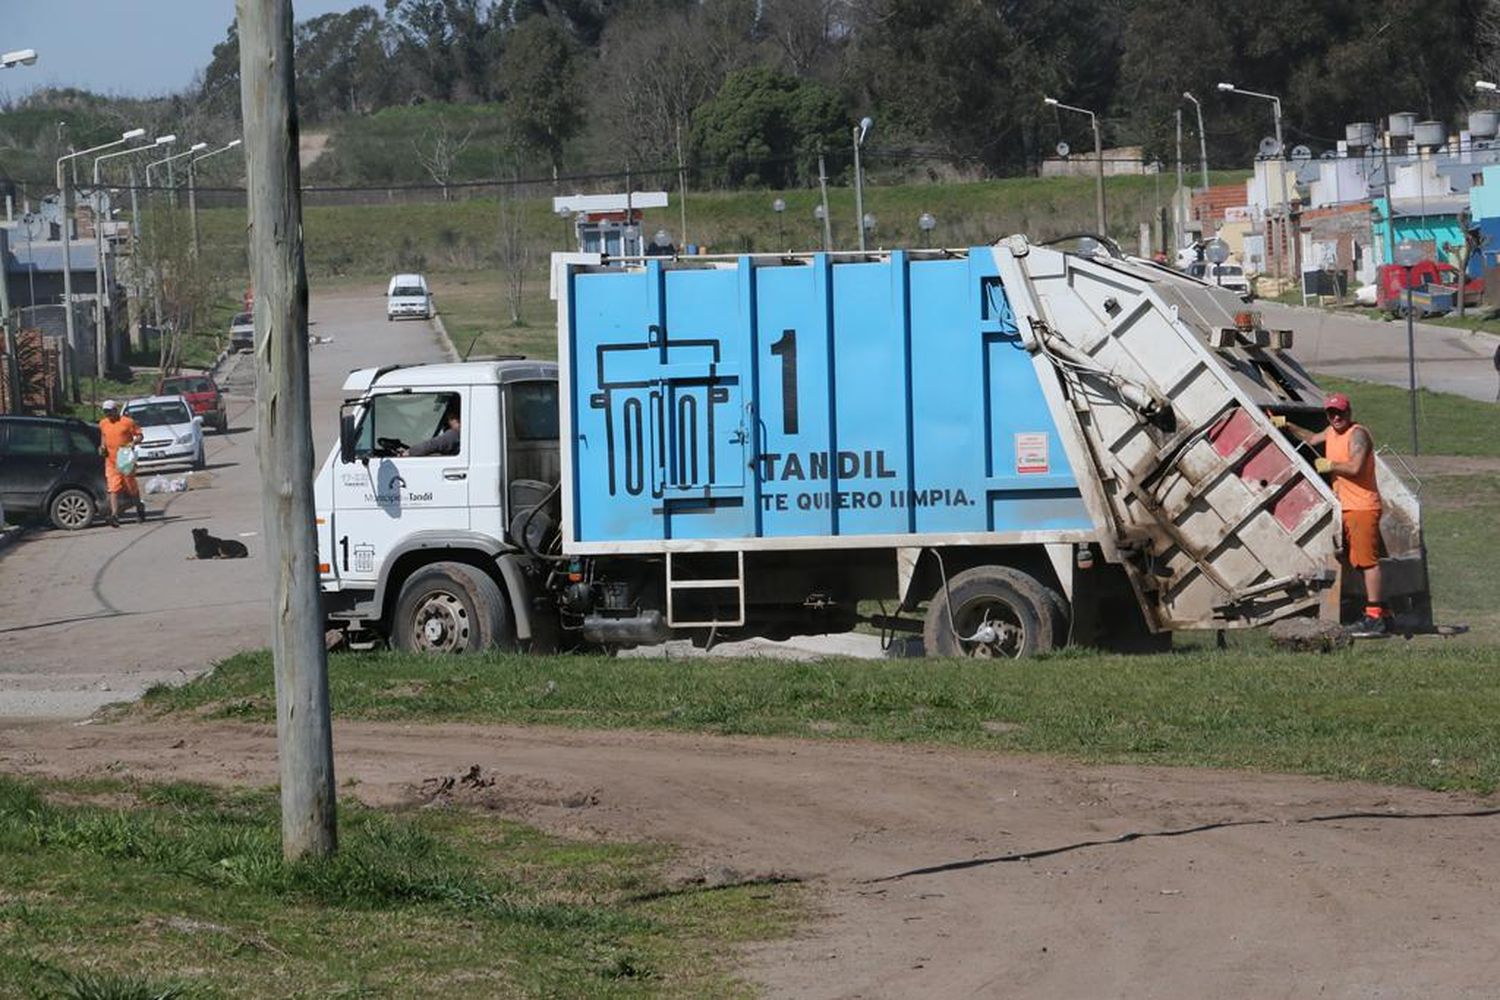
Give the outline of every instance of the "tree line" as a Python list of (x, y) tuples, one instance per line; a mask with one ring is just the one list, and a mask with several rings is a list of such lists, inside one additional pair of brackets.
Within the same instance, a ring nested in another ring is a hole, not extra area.
[[(408, 157), (441, 183), (547, 167), (562, 172), (628, 163), (655, 168), (685, 160), (699, 185), (784, 187), (814, 183), (820, 149), (834, 173), (848, 169), (851, 124), (868, 114), (876, 119), (869, 155), (877, 170), (897, 150), (919, 157), (932, 176), (990, 177), (1026, 173), (1064, 140), (1080, 150), (1090, 146), (1088, 119), (1043, 105), (1044, 95), (1099, 112), (1107, 146), (1140, 145), (1146, 158), (1170, 164), (1175, 156), (1175, 114), (1188, 90), (1203, 100), (1209, 161), (1217, 166), (1243, 166), (1272, 127), (1266, 103), (1215, 90), (1220, 80), (1282, 98), (1287, 144), (1331, 149), (1350, 121), (1374, 121), (1393, 111), (1410, 111), (1457, 126), (1477, 99), (1471, 81), (1500, 71), (1500, 0), (1262, 0), (1253, 6), (1208, 0), (387, 0), (305, 20), (295, 30), (298, 97), (304, 125), (331, 127), (337, 145), (359, 120), (421, 105), (454, 113), (422, 117)], [(232, 126), (238, 115), (238, 38), (232, 25), (192, 89), (171, 99), (183, 111)], [(393, 153), (383, 166), (366, 166), (358, 180), (405, 179), (369, 175), (398, 170)], [(1187, 114), (1188, 148), (1196, 148), (1196, 118)]]

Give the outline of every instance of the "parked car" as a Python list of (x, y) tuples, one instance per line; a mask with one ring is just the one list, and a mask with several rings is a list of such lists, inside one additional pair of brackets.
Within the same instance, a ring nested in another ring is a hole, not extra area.
[(187, 463), (197, 470), (203, 468), (206, 461), (202, 431), (203, 418), (194, 416), (187, 400), (179, 395), (159, 395), (132, 400), (126, 403), (123, 411), (140, 425), (144, 438), (138, 449), (137, 468), (144, 469)]
[(1241, 265), (1230, 263), (1211, 265), (1205, 261), (1196, 261), (1187, 266), (1187, 273), (1192, 276), (1235, 292), (1248, 302), (1252, 296), (1252, 289)]
[(227, 406), (221, 391), (211, 376), (205, 373), (193, 373), (167, 377), (159, 381), (156, 390), (157, 395), (179, 395), (186, 399), (194, 415), (201, 417), (205, 425), (211, 425), (219, 434), (228, 430)]
[(10, 516), (37, 516), (64, 530), (78, 530), (90, 526), (106, 496), (103, 459), (99, 454), (99, 429), (76, 419), (52, 417), (0, 416), (0, 501)]
[(237, 350), (253, 348), (254, 336), (254, 330), (253, 313), (246, 311), (235, 313), (229, 328), (229, 337), (231, 349)]
[(390, 279), (387, 292), (387, 318), (389, 322), (399, 318), (414, 318), (429, 319), (433, 314), (432, 296), (425, 277), (419, 274), (397, 274)]

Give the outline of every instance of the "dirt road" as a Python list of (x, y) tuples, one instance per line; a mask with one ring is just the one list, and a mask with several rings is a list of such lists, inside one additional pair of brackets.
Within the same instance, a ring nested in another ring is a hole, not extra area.
[[(486, 787), (458, 791), (459, 800), (566, 834), (660, 840), (684, 845), (692, 866), (729, 867), (743, 876), (792, 875), (812, 882), (822, 916), (797, 938), (764, 946), (745, 958), (746, 971), (777, 998), (1005, 997), (1494, 997), (1500, 977), (1499, 817), (1401, 818), (1402, 814), (1453, 813), (1496, 806), (1463, 797), (1298, 778), (1184, 769), (1097, 767), (981, 753), (845, 743), (450, 725), (340, 724), (335, 731), (340, 789), (374, 803), (423, 801), (423, 781), (481, 767)], [(274, 781), (274, 739), (269, 728), (232, 725), (29, 723), (0, 730), (0, 771), (264, 784)], [(1214, 824), (1232, 825), (1067, 850), (1072, 844)], [(969, 862), (1046, 849), (1058, 852), (1026, 861)], [(894, 878), (904, 872), (947, 865), (954, 868)], [(1315, 818), (1350, 813), (1374, 814), (1322, 821)]]
[[(0, 558), (0, 716), (81, 717), (107, 703), (134, 697), (153, 682), (184, 680), (233, 652), (267, 645), (270, 626), (260, 532), (259, 480), (254, 441), (253, 379), (230, 403), (231, 434), (205, 436), (211, 488), (146, 497), (150, 515), (143, 526), (130, 519), (118, 530), (100, 526), (79, 533), (35, 530)], [(386, 323), (381, 288), (314, 294), (311, 305), (314, 335), (331, 340), (310, 348), (315, 440), (320, 452), (334, 432), (340, 385), (349, 370), (367, 364), (441, 360), (442, 354), (432, 329), (423, 322)], [(190, 528), (199, 527), (246, 543), (252, 556), (244, 561), (191, 561)]]

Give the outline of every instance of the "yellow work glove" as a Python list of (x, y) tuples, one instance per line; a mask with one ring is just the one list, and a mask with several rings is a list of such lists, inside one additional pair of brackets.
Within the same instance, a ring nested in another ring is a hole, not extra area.
[(1314, 465), (1317, 472), (1322, 474), (1326, 474), (1332, 472), (1332, 464), (1330, 460), (1326, 458), (1320, 457), (1315, 460)]
[(1287, 424), (1287, 417), (1280, 415), (1270, 415), (1270, 420), (1274, 428), (1284, 428)]

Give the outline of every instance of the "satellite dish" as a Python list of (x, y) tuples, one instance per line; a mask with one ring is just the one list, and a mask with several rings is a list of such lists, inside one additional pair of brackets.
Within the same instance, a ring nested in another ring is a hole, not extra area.
[(1291, 151), (1291, 157), (1294, 161), (1303, 162), (1311, 160), (1313, 154), (1310, 148), (1304, 145), (1297, 145)]
[(1332, 160), (1337, 158), (1337, 152), (1334, 150), (1326, 150), (1320, 155), (1320, 159), (1325, 160)]
[(40, 214), (35, 212), (28, 212), (21, 217), (20, 221), (25, 237), (29, 240), (36, 240), (44, 238), (50, 228), (49, 222)]
[(1214, 238), (1205, 245), (1204, 256), (1213, 264), (1220, 264), (1227, 260), (1230, 252), (1227, 243), (1222, 239)]
[(1058, 157), (1065, 158), (1069, 156), (1071, 150), (1069, 144), (1064, 141), (1059, 141), (1056, 146), (1056, 153)]
[(1258, 148), (1258, 155), (1262, 158), (1274, 158), (1280, 155), (1281, 151), (1281, 144), (1273, 137), (1268, 136), (1261, 139)]

